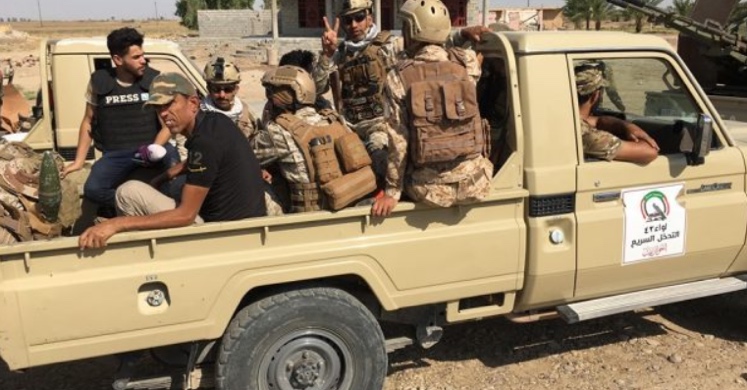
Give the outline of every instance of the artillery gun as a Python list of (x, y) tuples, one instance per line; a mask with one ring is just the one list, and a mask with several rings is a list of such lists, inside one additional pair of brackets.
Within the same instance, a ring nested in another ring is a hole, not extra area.
[[(737, 0), (719, 0), (696, 3), (690, 17), (685, 17), (645, 3), (639, 0), (606, 0), (611, 4), (647, 15), (653, 23), (665, 25), (680, 32), (678, 43), (678, 52), (701, 85), (708, 93), (744, 96), (747, 97), (747, 39), (738, 33), (738, 26), (725, 26), (730, 14), (737, 4)], [(704, 63), (703, 58), (709, 59), (708, 63)]]

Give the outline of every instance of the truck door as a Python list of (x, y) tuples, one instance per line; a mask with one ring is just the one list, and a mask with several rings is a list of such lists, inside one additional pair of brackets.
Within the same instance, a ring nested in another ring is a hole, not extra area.
[[(665, 53), (641, 52), (599, 54), (592, 59), (602, 60), (611, 82), (595, 115), (616, 115), (637, 124), (656, 140), (661, 149), (658, 157), (646, 166), (616, 161), (611, 162), (584, 158), (579, 121), (577, 117), (577, 140), (578, 156), (576, 205), (575, 209), (578, 226), (577, 268), (575, 297), (584, 298), (718, 276), (725, 271), (743, 245), (747, 223), (747, 199), (744, 193), (745, 166), (742, 155), (726, 138), (718, 114), (710, 111), (702, 95), (678, 63)], [(713, 117), (714, 135), (711, 152), (702, 165), (688, 165), (685, 157), (679, 150), (679, 138), (675, 124), (678, 120), (694, 124), (701, 112)], [(591, 59), (586, 56), (568, 56), (569, 80), (575, 96), (574, 62)]]

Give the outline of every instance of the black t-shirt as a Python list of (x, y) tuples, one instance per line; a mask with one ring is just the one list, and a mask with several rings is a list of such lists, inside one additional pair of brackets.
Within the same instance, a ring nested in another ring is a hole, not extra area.
[(229, 221), (266, 215), (266, 210), (260, 165), (248, 142), (231, 119), (221, 113), (199, 112), (196, 119), (195, 129), (186, 144), (188, 151), (186, 183), (210, 189), (199, 212), (204, 221)]

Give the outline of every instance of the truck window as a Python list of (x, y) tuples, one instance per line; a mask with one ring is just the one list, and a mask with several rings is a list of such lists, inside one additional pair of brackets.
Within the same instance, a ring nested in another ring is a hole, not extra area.
[[(596, 115), (613, 115), (637, 124), (656, 140), (661, 148), (660, 154), (672, 154), (679, 153), (679, 135), (675, 123), (679, 121), (695, 123), (701, 111), (690, 92), (684, 85), (679, 75), (668, 62), (660, 58), (638, 58), (618, 58), (598, 59), (604, 63), (606, 79), (609, 85), (606, 89), (600, 102), (594, 111)], [(718, 137), (714, 137), (714, 149), (720, 147)]]

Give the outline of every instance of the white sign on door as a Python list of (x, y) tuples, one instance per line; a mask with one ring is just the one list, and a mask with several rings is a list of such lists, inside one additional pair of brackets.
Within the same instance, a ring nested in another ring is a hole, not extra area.
[(622, 195), (624, 207), (624, 225), (623, 264), (646, 260), (683, 254), (685, 250), (686, 224), (686, 210), (677, 202), (677, 197), (683, 188), (683, 184), (668, 185), (670, 186), (625, 190)]

